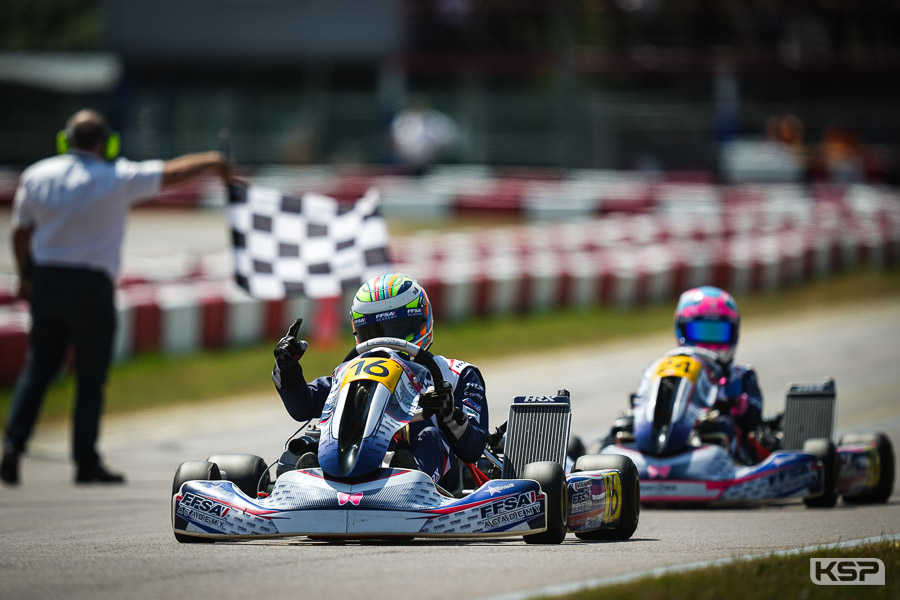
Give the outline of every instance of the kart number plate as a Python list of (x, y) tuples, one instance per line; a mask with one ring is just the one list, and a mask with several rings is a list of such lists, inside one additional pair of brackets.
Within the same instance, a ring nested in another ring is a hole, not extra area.
[(684, 356), (674, 356), (666, 359), (659, 363), (654, 374), (655, 377), (663, 377), (672, 376), (686, 378), (695, 384), (702, 369), (701, 363), (692, 357)]
[(403, 372), (402, 367), (395, 361), (385, 358), (374, 358), (368, 357), (355, 359), (347, 368), (341, 387), (353, 381), (364, 380), (373, 380), (383, 384), (393, 393)]
[(603, 474), (603, 480), (606, 491), (606, 502), (603, 519), (603, 524), (610, 524), (615, 523), (619, 520), (621, 512), (621, 500), (622, 496), (621, 479), (616, 472)]

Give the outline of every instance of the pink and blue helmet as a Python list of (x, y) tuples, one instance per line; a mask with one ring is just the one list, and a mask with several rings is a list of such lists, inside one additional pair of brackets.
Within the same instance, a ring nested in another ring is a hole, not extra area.
[(680, 296), (674, 315), (674, 326), (676, 339), (680, 346), (693, 346), (703, 348), (714, 352), (722, 364), (730, 364), (733, 360), (739, 336), (740, 316), (737, 304), (733, 297), (722, 289), (711, 286), (703, 286), (686, 291)]

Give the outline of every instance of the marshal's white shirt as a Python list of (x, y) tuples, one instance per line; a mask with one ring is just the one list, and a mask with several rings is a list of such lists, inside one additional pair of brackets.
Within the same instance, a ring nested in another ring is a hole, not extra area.
[(23, 172), (15, 195), (12, 218), (13, 227), (34, 228), (31, 244), (32, 259), (37, 266), (63, 266), (89, 268), (104, 271), (114, 280), (119, 270), (122, 244), (128, 212), (132, 205), (155, 195), (161, 188), (164, 160), (135, 162), (121, 158), (109, 163), (95, 156), (74, 152), (38, 161)]

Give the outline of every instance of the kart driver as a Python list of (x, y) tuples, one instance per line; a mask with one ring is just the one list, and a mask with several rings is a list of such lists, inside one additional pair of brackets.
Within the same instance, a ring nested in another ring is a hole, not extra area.
[[(410, 450), (400, 448), (395, 451), (391, 466), (405, 468), (418, 468), (448, 489), (458, 487), (459, 469), (454, 469), (456, 457), (467, 463), (475, 462), (482, 454), (488, 438), (488, 408), (483, 377), (477, 367), (465, 362), (436, 355), (434, 359), (440, 368), (447, 387), (436, 390), (432, 385), (420, 395), (418, 404), (423, 410), (423, 419), (410, 422)], [(433, 311), (425, 290), (416, 280), (405, 274), (385, 274), (365, 282), (356, 293), (350, 312), (352, 327), (357, 344), (376, 337), (391, 337), (403, 339), (427, 350), (433, 342)], [(302, 319), (298, 319), (274, 349), (275, 362), (272, 379), (288, 413), (298, 422), (320, 417), (333, 382), (332, 376), (316, 378), (311, 384), (306, 382), (299, 360), (307, 349), (307, 342), (295, 337)]]
[[(717, 425), (730, 441), (732, 453), (739, 462), (750, 464), (762, 459), (768, 452), (748, 435), (759, 430), (762, 420), (763, 399), (755, 370), (749, 365), (735, 365), (733, 361), (739, 335), (740, 317), (737, 303), (728, 292), (714, 286), (704, 286), (685, 291), (680, 297), (674, 315), (674, 325), (676, 340), (680, 347), (696, 347), (706, 350), (710, 361), (714, 360), (715, 364), (709, 364), (709, 371), (718, 381), (718, 396), (714, 408), (720, 410)], [(649, 383), (646, 372), (642, 384)], [(671, 355), (681, 352), (677, 349), (667, 353)], [(639, 389), (638, 397), (643, 397)]]

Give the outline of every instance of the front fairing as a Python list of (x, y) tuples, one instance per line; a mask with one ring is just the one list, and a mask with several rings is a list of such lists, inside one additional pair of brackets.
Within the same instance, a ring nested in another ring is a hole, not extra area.
[(707, 368), (698, 360), (687, 353), (665, 357), (657, 362), (645, 373), (640, 385), (634, 409), (634, 427), (635, 445), (640, 451), (650, 455), (663, 456), (675, 454), (690, 449), (696, 424), (709, 410), (716, 396), (716, 386), (710, 379)]
[(367, 353), (340, 366), (334, 371), (332, 388), (324, 407), (320, 423), (319, 464), (325, 472), (335, 477), (356, 477), (368, 474), (381, 466), (395, 434), (406, 426), (418, 412), (418, 396), (429, 379), (426, 369), (418, 364), (404, 360), (395, 353), (380, 350)]

